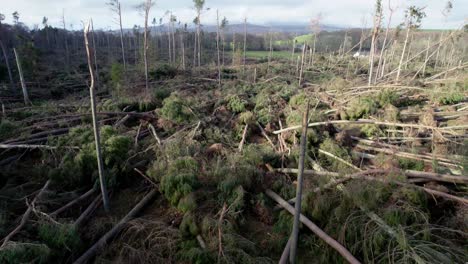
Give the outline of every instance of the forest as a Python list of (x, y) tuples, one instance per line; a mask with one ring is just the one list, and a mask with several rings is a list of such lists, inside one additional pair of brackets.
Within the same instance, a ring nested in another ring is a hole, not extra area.
[[(452, 29), (430, 30), (420, 27), (427, 16), (425, 7), (413, 5), (396, 7), (391, 1), (374, 0), (371, 25), (354, 28), (326, 29), (319, 14), (312, 18), (304, 32), (288, 32), (275, 27), (261, 28), (249, 23), (248, 16), (239, 24), (230, 23), (221, 10), (210, 10), (208, 0), (193, 0), (193, 21), (183, 21), (170, 11), (160, 18), (153, 18), (155, 0), (146, 0), (137, 7), (142, 19), (132, 28), (125, 28), (121, 0), (109, 0), (103, 13), (114, 29), (96, 29), (91, 18), (71, 28), (65, 13), (61, 14), (61, 27), (50, 26), (46, 16), (31, 28), (22, 22), (21, 11), (0, 15), (0, 263), (417, 263), (468, 263), (468, 23)], [(441, 11), (444, 17), (450, 17), (454, 8), (466, 8), (449, 0)], [(205, 13), (216, 12), (217, 21), (206, 21)], [(396, 14), (403, 14), (403, 21), (395, 21)], [(8, 15), (14, 23), (4, 23)]]

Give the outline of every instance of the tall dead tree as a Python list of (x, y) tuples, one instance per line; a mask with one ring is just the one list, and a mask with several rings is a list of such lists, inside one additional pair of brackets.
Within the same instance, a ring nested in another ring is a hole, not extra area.
[(202, 66), (201, 65), (201, 19), (201, 15), (203, 8), (205, 4), (205, 0), (193, 0), (195, 7), (197, 15), (195, 20), (196, 24), (196, 39), (195, 44), (196, 48), (195, 48), (198, 61), (198, 67)]
[(385, 33), (385, 35), (384, 39), (380, 53), (377, 71), (374, 82), (376, 82), (376, 81), (380, 74), (382, 65), (383, 61), (383, 54), (387, 47), (386, 46), (391, 23), (394, 11), (396, 10), (391, 7), (391, 0), (388, 1), (389, 16)]
[(289, 257), (290, 263), (295, 263), (296, 258), (297, 246), (298, 242), (299, 228), (301, 212), (301, 206), (303, 183), (303, 179), (305, 159), (307, 144), (307, 136), (309, 113), (309, 103), (307, 103), (306, 111), (303, 115), (302, 124), (302, 130), (300, 143), (300, 147), (299, 166), (298, 171), (296, 191), (296, 195), (297, 199), (295, 205), (295, 212), (294, 216), (293, 229), (291, 235), (290, 253)]
[(31, 101), (30, 101), (28, 92), (24, 78), (24, 77), (23, 73), (19, 56), (15, 48), (13, 49), (16, 60), (18, 71), (20, 77), (20, 81), (22, 89), (24, 101), (25, 106), (26, 105), (31, 105)]
[(269, 35), (270, 39), (269, 37), (269, 47), (268, 60), (267, 69), (267, 73), (269, 73), (269, 70), (271, 62), (273, 48), (272, 43), (272, 35), (273, 35), (270, 27)]
[(226, 17), (225, 16), (221, 22), (221, 26), (220, 24), (221, 31), (222, 47), (222, 64), (224, 67), (225, 63), (225, 48), (226, 44), (225, 35), (225, 31), (229, 23)]
[(143, 52), (144, 60), (145, 80), (145, 84), (147, 96), (149, 95), (149, 86), (148, 65), (148, 47), (149, 49), (148, 42), (148, 22), (150, 10), (154, 3), (150, 0), (146, 0), (145, 2), (140, 5), (140, 9), (143, 11), (144, 15), (144, 41)]
[(89, 88), (90, 90), (91, 112), (92, 116), (95, 141), (98, 169), (100, 184), (104, 209), (108, 212), (110, 208), (109, 205), (109, 199), (107, 191), (105, 175), (104, 174), (104, 165), (101, 152), (100, 140), (99, 125), (97, 120), (94, 81), (95, 76), (94, 75), (91, 51), (91, 48), (89, 44), (88, 36), (92, 23), (91, 19), (87, 24), (84, 29), (84, 38), (87, 57), (88, 64), (88, 68), (90, 73), (90, 84)]
[(244, 20), (244, 38), (243, 55), (243, 69), (245, 73), (246, 57), (246, 51), (247, 35), (247, 17), (245, 17)]
[(67, 72), (69, 71), (70, 67), (70, 59), (68, 43), (68, 32), (66, 28), (65, 16), (64, 12), (65, 14), (64, 8), (62, 11), (62, 25), (64, 32), (64, 42), (65, 52), (66, 68)]
[(217, 9), (216, 13), (217, 17), (217, 34), (216, 39), (217, 53), (217, 57), (218, 75), (218, 85), (220, 89), (221, 87), (221, 67), (220, 48), (220, 29), (219, 16), (219, 12)]
[(2, 54), (4, 58), (6, 67), (7, 69), (10, 83), (11, 89), (14, 89), (14, 82), (12, 72), (9, 61), (8, 54), (4, 45), (2, 41), (2, 35), (1, 37), (2, 29), (2, 21), (5, 20), (5, 15), (0, 13), (0, 49), (2, 50)]
[(96, 76), (96, 82), (98, 85), (99, 87), (99, 70), (97, 60), (97, 48), (95, 39), (95, 35), (94, 26), (92, 20), (91, 21), (91, 29), (92, 41), (93, 49), (92, 47), (94, 59), (95, 74)]
[(419, 8), (415, 6), (411, 6), (406, 10), (405, 14), (406, 34), (406, 35), (400, 60), (397, 71), (396, 80), (394, 81), (398, 82), (400, 77), (402, 65), (406, 54), (406, 50), (408, 43), (409, 38), (411, 29), (414, 29), (420, 27), (421, 23), (421, 21), (426, 15), (422, 8)]
[(381, 24), (382, 16), (383, 16), (382, 9), (382, 5), (381, 0), (376, 0), (376, 4), (374, 18), (374, 25), (373, 29), (371, 47), (369, 61), (369, 74), (368, 83), (369, 87), (371, 85), (373, 80), (374, 62), (374, 58), (376, 51), (377, 42)]
[(117, 16), (116, 20), (119, 25), (120, 31), (120, 36), (121, 48), (122, 58), (124, 69), (125, 71), (126, 69), (126, 60), (125, 56), (124, 39), (123, 30), (122, 21), (121, 4), (119, 0), (111, 0), (107, 3), (110, 7), (111, 11), (115, 13)]

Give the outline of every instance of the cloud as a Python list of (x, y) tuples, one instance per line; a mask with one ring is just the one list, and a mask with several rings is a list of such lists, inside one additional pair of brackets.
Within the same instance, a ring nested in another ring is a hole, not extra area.
[[(312, 17), (319, 13), (323, 14), (323, 23), (349, 27), (357, 27), (362, 25), (362, 16), (367, 17), (367, 26), (371, 24), (375, 0), (275, 0), (206, 0), (206, 6), (212, 9), (205, 12), (202, 18), (202, 23), (209, 24), (214, 24), (216, 20), (216, 9), (219, 9), (220, 15), (225, 16), (233, 23), (240, 23), (246, 16), (250, 23), (262, 24), (279, 23), (308, 23)], [(8, 24), (12, 22), (11, 13), (17, 10), (20, 14), (20, 20), (30, 26), (41, 23), (44, 16), (49, 17), (49, 24), (55, 26), (61, 26), (62, 9), (64, 9), (67, 26), (73, 24), (75, 29), (81, 28), (81, 22), (92, 17), (97, 28), (116, 28), (111, 12), (106, 4), (106, 0), (3, 0), (1, 13), (6, 15)], [(393, 18), (393, 26), (403, 21), (403, 10), (409, 5), (426, 6), (427, 17), (423, 21), (423, 28), (449, 28), (460, 27), (467, 15), (466, 11), (468, 6), (467, 0), (454, 0), (454, 9), (447, 19), (441, 14), (446, 2), (441, 0), (391, 0), (392, 6), (399, 7)], [(159, 20), (167, 10), (171, 10), (183, 23), (191, 23), (195, 15), (192, 0), (180, 0), (174, 1), (158, 0), (151, 13), (151, 17), (155, 17)], [(125, 28), (143, 24), (143, 19), (135, 7), (143, 1), (133, 0), (122, 0), (123, 20)], [(388, 0), (384, 0), (383, 3), (386, 14), (384, 20), (386, 24)]]

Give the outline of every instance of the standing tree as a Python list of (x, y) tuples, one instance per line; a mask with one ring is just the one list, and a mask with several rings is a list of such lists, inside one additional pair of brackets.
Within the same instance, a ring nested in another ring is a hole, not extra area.
[(245, 74), (246, 57), (246, 51), (247, 35), (247, 17), (244, 17), (244, 38), (243, 55), (243, 70)]
[(369, 87), (372, 84), (374, 67), (374, 58), (376, 51), (377, 42), (381, 24), (381, 21), (383, 16), (383, 12), (381, 0), (376, 0), (375, 12), (374, 17), (374, 25), (373, 29), (371, 46), (369, 62), (369, 74), (368, 83)]
[(150, 0), (146, 0), (145, 2), (140, 5), (140, 9), (143, 11), (144, 15), (144, 43), (143, 52), (144, 58), (145, 78), (145, 84), (147, 96), (149, 96), (149, 86), (148, 65), (148, 35), (148, 21), (150, 10), (154, 3)]
[(16, 25), (19, 23), (19, 13), (16, 11), (12, 13), (13, 18), (13, 22), (15, 26)]
[(67, 72), (69, 71), (70, 67), (69, 49), (68, 46), (68, 39), (67, 37), (68, 33), (66, 27), (64, 12), (65, 12), (63, 9), (62, 16), (62, 24), (64, 32), (64, 38), (65, 50), (66, 68)]
[(219, 14), (218, 10), (216, 10), (217, 20), (217, 33), (216, 38), (217, 56), (218, 75), (218, 85), (220, 89), (221, 87), (221, 68), (220, 49), (220, 27), (219, 18)]
[(319, 35), (321, 31), (321, 27), (320, 23), (322, 18), (322, 14), (320, 13), (313, 19), (312, 19), (310, 23), (310, 27), (314, 35), (313, 49), (313, 53), (310, 59), (309, 63), (309, 67), (313, 65), (315, 57), (316, 49), (316, 44), (318, 40)]
[(47, 44), (50, 45), (50, 43), (48, 31), (48, 18), (44, 16), (42, 22), (43, 28), (44, 26), (44, 30), (46, 34), (46, 36)]
[(195, 48), (195, 52), (194, 56), (197, 56), (198, 60), (198, 67), (200, 67), (201, 63), (201, 36), (200, 38), (201, 30), (201, 14), (205, 4), (205, 0), (193, 0), (195, 9), (197, 15), (194, 21), (196, 25), (196, 33)]
[(7, 68), (10, 84), (10, 85), (13, 90), (14, 86), (14, 82), (12, 72), (9, 61), (8, 55), (5, 47), (2, 41), (2, 21), (5, 20), (5, 15), (4, 15), (0, 13), (0, 48), (2, 51), (3, 56), (5, 61), (5, 64)]
[(225, 63), (225, 31), (229, 23), (226, 17), (225, 16), (221, 22), (220, 28), (221, 30), (222, 49), (222, 64), (224, 67)]
[(395, 9), (391, 7), (391, 0), (388, 1), (389, 16), (387, 25), (383, 42), (382, 47), (380, 53), (377, 71), (374, 82), (376, 82), (382, 67), (383, 59), (383, 54), (387, 47), (386, 46), (391, 23), (394, 11), (395, 11)]
[(396, 80), (396, 82), (398, 82), (400, 77), (401, 71), (402, 66), (405, 55), (409, 37), (410, 36), (410, 32), (412, 29), (416, 29), (420, 27), (422, 19), (426, 16), (425, 12), (422, 10), (425, 8), (420, 8), (415, 6), (411, 6), (405, 11), (405, 15), (406, 35), (405, 40), (397, 71)]
[(117, 16), (117, 22), (119, 25), (120, 29), (120, 33), (121, 47), (122, 57), (124, 68), (125, 71), (126, 69), (126, 64), (125, 55), (124, 42), (123, 37), (124, 39), (123, 32), (122, 21), (121, 8), (121, 4), (119, 0), (111, 0), (107, 3), (110, 7), (111, 11), (115, 13)]
[(105, 177), (104, 172), (104, 165), (101, 153), (100, 138), (99, 128), (97, 120), (96, 107), (95, 93), (94, 84), (94, 75), (92, 59), (91, 53), (91, 49), (89, 43), (88, 36), (92, 22), (92, 20), (90, 20), (84, 29), (84, 35), (85, 45), (87, 57), (88, 67), (90, 74), (90, 87), (89, 85), (90, 92), (91, 110), (92, 114), (94, 135), (95, 139), (96, 153), (98, 168), (99, 177), (101, 190), (102, 194), (103, 205), (106, 212), (110, 209)]
[(28, 92), (25, 81), (21, 65), (21, 62), (17, 52), (15, 48), (13, 50), (14, 52), (17, 64), (19, 76), (20, 76), (20, 81), (21, 83), (24, 100), (25, 105), (31, 105), (31, 102), (29, 98)]

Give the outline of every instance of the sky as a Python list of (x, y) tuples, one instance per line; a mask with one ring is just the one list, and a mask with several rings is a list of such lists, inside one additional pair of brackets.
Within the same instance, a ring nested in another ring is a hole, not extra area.
[[(320, 14), (322, 23), (347, 28), (354, 27), (371, 26), (375, 0), (206, 0), (205, 6), (211, 10), (205, 10), (202, 16), (202, 24), (216, 24), (216, 10), (218, 9), (221, 17), (227, 17), (231, 24), (240, 23), (246, 16), (249, 23), (262, 25), (283, 24), (306, 24)], [(5, 23), (12, 23), (12, 13), (17, 10), (20, 15), (20, 21), (32, 28), (36, 23), (42, 28), (42, 18), (46, 16), (51, 26), (62, 27), (62, 12), (64, 12), (67, 28), (80, 29), (82, 26), (82, 22), (92, 18), (96, 29), (116, 29), (115, 17), (106, 4), (107, 0), (0, 0), (0, 12), (6, 16)], [(423, 21), (422, 28), (436, 29), (459, 28), (468, 20), (468, 0), (453, 0), (453, 11), (445, 18), (442, 13), (447, 0), (390, 0), (392, 8), (396, 9), (393, 18), (393, 26), (403, 22), (404, 9), (410, 5), (425, 7), (426, 17)], [(156, 0), (150, 14), (151, 19), (155, 17), (159, 20), (162, 16), (167, 21), (166, 11), (170, 10), (181, 22), (190, 24), (195, 16), (192, 0)], [(130, 28), (134, 25), (144, 25), (144, 19), (136, 7), (143, 0), (121, 0), (123, 23), (125, 28)], [(389, 0), (382, 0), (385, 14), (384, 24), (387, 25)]]

